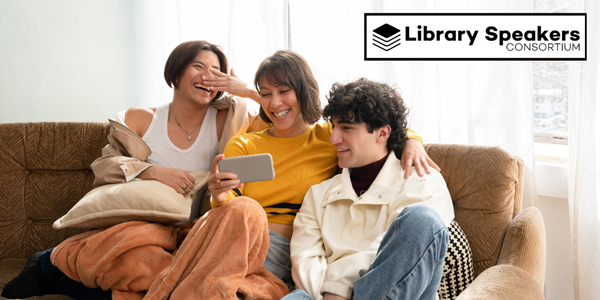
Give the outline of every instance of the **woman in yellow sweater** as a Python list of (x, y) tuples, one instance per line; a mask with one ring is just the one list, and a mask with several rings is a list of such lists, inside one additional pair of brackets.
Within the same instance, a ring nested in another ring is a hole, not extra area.
[[(263, 61), (256, 73), (254, 83), (260, 95), (261, 118), (272, 125), (270, 129), (236, 136), (230, 139), (222, 155), (217, 156), (213, 162), (208, 188), (213, 196), (211, 203), (213, 207), (218, 207), (236, 198), (236, 201), (257, 201), (266, 213), (269, 231), (270, 244), (265, 263), (267, 269), (283, 280), (291, 290), (294, 286), (291, 277), (291, 265), (289, 253), (289, 240), (292, 234), (292, 224), (306, 193), (310, 187), (332, 177), (337, 169), (337, 156), (335, 147), (329, 142), (332, 130), (331, 124), (327, 122), (317, 122), (321, 116), (321, 106), (317, 82), (303, 57), (291, 51), (281, 50)], [(273, 159), (275, 174), (274, 180), (241, 184), (234, 173), (218, 173), (217, 162), (225, 157), (231, 157), (256, 154), (270, 153)], [(421, 147), (410, 151), (422, 150), (421, 139), (413, 132), (409, 131), (408, 137), (415, 139), (408, 147)], [(406, 132), (396, 132), (398, 138), (404, 138)], [(436, 166), (425, 156), (431, 166)]]

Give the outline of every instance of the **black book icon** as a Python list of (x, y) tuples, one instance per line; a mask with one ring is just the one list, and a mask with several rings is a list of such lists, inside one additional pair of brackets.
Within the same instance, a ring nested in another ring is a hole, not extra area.
[(388, 51), (400, 45), (401, 35), (400, 30), (386, 23), (383, 25), (373, 30), (373, 45), (378, 47), (385, 51)]

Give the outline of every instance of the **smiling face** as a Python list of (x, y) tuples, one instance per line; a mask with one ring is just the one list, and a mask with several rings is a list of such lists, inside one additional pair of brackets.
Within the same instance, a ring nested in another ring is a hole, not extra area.
[(259, 81), (260, 104), (262, 109), (273, 124), (273, 128), (268, 132), (275, 137), (291, 137), (299, 135), (307, 129), (308, 125), (304, 122), (300, 106), (296, 97), (296, 93), (293, 88), (283, 85), (275, 85), (267, 80), (263, 77)]
[(209, 70), (212, 69), (220, 70), (220, 65), (218, 57), (214, 52), (207, 50), (201, 50), (196, 57), (185, 69), (177, 81), (177, 87), (175, 90), (175, 96), (200, 104), (206, 104), (210, 103), (217, 93), (217, 91), (212, 91), (200, 84), (203, 81), (202, 76), (207, 76), (210, 78), (213, 76)]
[(386, 125), (378, 129), (374, 129), (372, 133), (369, 133), (367, 128), (366, 123), (339, 123), (336, 118), (332, 118), (332, 134), (329, 141), (337, 148), (338, 164), (341, 168), (356, 168), (364, 166), (382, 159), (388, 152), (386, 145), (390, 132), (390, 126)]

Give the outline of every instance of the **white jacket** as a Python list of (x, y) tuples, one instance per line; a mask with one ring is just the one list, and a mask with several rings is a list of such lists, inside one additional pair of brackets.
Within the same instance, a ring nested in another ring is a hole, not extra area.
[(403, 209), (409, 205), (420, 204), (429, 206), (436, 210), (448, 227), (454, 217), (453, 206), (445, 181), (440, 173), (432, 169), (431, 173), (420, 178), (414, 169), (410, 178), (404, 179), (404, 171), (399, 161), (392, 151), (388, 157), (380, 172), (368, 190), (359, 198), (353, 190), (348, 169), (333, 178), (311, 187), (305, 196), (303, 204), (295, 219), (291, 244), (292, 273), (294, 281), (298, 287), (307, 291), (309, 295), (318, 300), (323, 298), (322, 294), (328, 292), (351, 299), (354, 281), (364, 275), (375, 259), (377, 250), (387, 229)]

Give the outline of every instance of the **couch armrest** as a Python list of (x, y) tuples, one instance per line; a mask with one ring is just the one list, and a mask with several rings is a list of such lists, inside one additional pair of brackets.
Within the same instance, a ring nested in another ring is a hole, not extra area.
[(498, 260), (497, 265), (501, 265), (506, 264), (516, 266), (528, 272), (538, 283), (543, 289), (545, 281), (546, 253), (546, 239), (543, 219), (541, 213), (537, 207), (528, 207), (515, 217), (508, 225)]
[(528, 272), (518, 267), (511, 265), (497, 265), (487, 269), (478, 276), (457, 298), (457, 300), (470, 300), (479, 299), (492, 300), (496, 299), (509, 300), (513, 299), (516, 300), (526, 299), (531, 300), (544, 299), (543, 291), (537, 280), (532, 277)]

